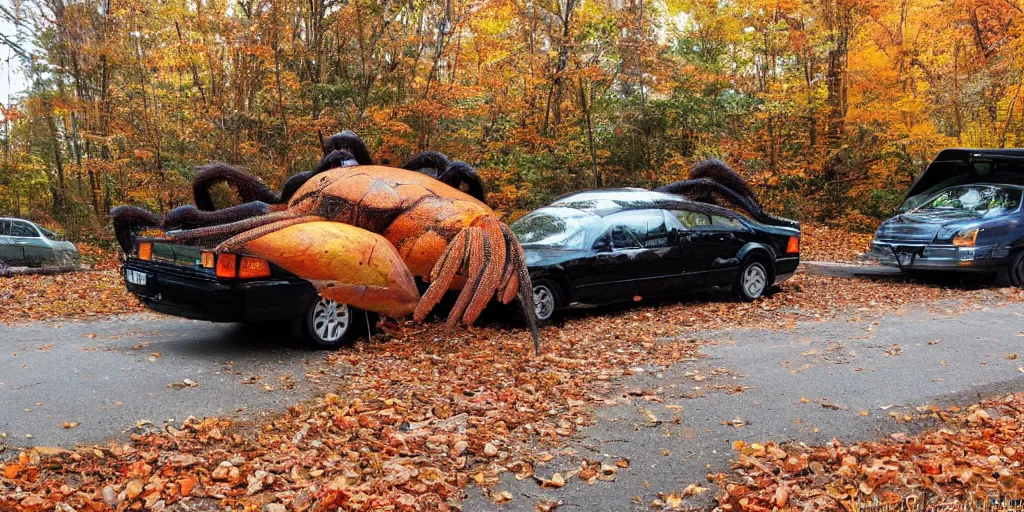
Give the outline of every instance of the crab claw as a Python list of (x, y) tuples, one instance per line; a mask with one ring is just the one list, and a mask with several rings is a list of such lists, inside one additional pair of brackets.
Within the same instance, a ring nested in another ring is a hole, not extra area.
[(397, 318), (412, 314), (419, 300), (419, 294), (413, 276), (392, 244), (381, 236), (351, 225), (325, 221), (313, 221), (287, 225), (275, 230), (270, 224), (270, 232), (259, 233), (254, 237), (245, 232), (226, 241), (217, 248), (218, 252), (229, 251), (252, 255), (266, 260), (313, 283), (323, 297), (384, 315)]

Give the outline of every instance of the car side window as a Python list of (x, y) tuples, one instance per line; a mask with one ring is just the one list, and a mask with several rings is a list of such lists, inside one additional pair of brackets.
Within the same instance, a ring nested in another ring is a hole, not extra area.
[(712, 226), (725, 231), (745, 231), (746, 229), (743, 223), (739, 219), (716, 215), (712, 215), (711, 218), (712, 222)]
[(672, 212), (686, 229), (691, 230), (708, 229), (708, 227), (712, 226), (712, 217), (706, 214), (692, 211), (678, 210)]
[(12, 221), (11, 223), (10, 232), (11, 236), (22, 237), (34, 237), (38, 238), (39, 234), (30, 226), (24, 222)]
[(641, 248), (642, 246), (640, 242), (632, 231), (625, 226), (614, 226), (610, 232), (610, 239), (612, 248), (617, 250), (626, 249), (632, 249)]
[(669, 229), (666, 223), (664, 215), (661, 211), (651, 211), (634, 214), (624, 215), (610, 231), (612, 249), (660, 248), (669, 246)]
[(9, 236), (9, 221), (4, 220), (0, 220), (0, 236)]

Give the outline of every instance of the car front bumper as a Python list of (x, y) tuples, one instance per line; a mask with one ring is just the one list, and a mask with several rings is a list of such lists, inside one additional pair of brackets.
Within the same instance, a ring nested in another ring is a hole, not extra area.
[[(304, 314), (309, 303), (318, 294), (312, 284), (299, 278), (273, 278), (245, 281), (221, 279), (208, 274), (171, 265), (131, 259), (122, 266), (121, 273), (128, 291), (137, 296), (149, 309), (169, 315), (192, 319), (219, 322), (255, 322), (297, 318)], [(125, 273), (129, 271), (145, 274), (145, 284), (136, 284), (128, 281)]]
[(1002, 269), (1009, 263), (1009, 248), (994, 246), (958, 247), (948, 244), (940, 244), (913, 242), (885, 241), (873, 240), (868, 257), (883, 265), (898, 267), (904, 270), (931, 270), (977, 272), (992, 272)]

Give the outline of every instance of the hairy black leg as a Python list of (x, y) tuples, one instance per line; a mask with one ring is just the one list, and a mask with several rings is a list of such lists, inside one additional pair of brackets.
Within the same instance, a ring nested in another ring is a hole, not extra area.
[(287, 203), (298, 189), (310, 179), (319, 174), (328, 170), (344, 166), (348, 162), (356, 161), (355, 156), (347, 150), (334, 150), (322, 159), (315, 169), (298, 173), (289, 178), (285, 183), (280, 194), (280, 199), (281, 203)]
[(329, 156), (333, 151), (340, 150), (348, 151), (353, 156), (359, 165), (373, 165), (374, 162), (365, 144), (359, 136), (349, 129), (334, 135), (324, 145), (324, 155)]
[(689, 176), (691, 180), (701, 179), (705, 178), (710, 179), (732, 190), (741, 195), (745, 196), (754, 202), (758, 202), (757, 197), (744, 178), (722, 161), (717, 159), (707, 159), (696, 164), (690, 169)]
[(110, 213), (117, 241), (125, 253), (129, 253), (133, 249), (136, 232), (144, 229), (160, 227), (164, 219), (162, 216), (135, 206), (123, 205), (112, 209)]
[(468, 163), (461, 161), (454, 161), (446, 169), (437, 176), (438, 180), (448, 185), (463, 191), (475, 198), (486, 204), (486, 192), (483, 180), (475, 170)]
[(304, 216), (288, 211), (273, 212), (224, 224), (196, 228), (184, 230), (168, 231), (165, 236), (171, 241), (196, 245), (206, 248), (213, 248), (225, 240), (246, 231), (282, 220), (291, 219)]
[(411, 170), (426, 174), (435, 178), (451, 165), (451, 161), (444, 155), (435, 151), (425, 151), (414, 156), (404, 163), (401, 167), (402, 169)]
[(189, 229), (229, 223), (265, 214), (270, 212), (269, 205), (260, 201), (255, 201), (215, 211), (203, 211), (189, 205), (178, 207), (168, 214), (163, 223), (163, 230)]
[(193, 180), (193, 192), (196, 208), (205, 211), (212, 211), (217, 210), (210, 195), (210, 188), (218, 183), (225, 182), (235, 188), (244, 203), (259, 201), (269, 204), (277, 204), (281, 202), (278, 195), (254, 176), (240, 169), (224, 163), (213, 163), (199, 168)]
[(749, 198), (722, 184), (708, 178), (701, 178), (681, 181), (657, 188), (655, 191), (678, 195), (685, 195), (693, 200), (708, 203), (707, 197), (722, 197), (730, 204), (747, 212), (758, 220), (763, 219), (766, 215), (761, 206)]

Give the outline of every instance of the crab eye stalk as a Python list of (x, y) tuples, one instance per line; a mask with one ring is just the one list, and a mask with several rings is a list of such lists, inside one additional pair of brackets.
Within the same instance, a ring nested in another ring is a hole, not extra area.
[(979, 231), (978, 227), (961, 231), (954, 236), (953, 241), (953, 245), (959, 247), (972, 247), (976, 245), (977, 238)]

